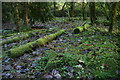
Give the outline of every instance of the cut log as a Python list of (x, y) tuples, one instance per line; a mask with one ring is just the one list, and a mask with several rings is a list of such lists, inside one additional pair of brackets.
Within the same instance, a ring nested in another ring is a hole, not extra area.
[(84, 30), (84, 26), (78, 26), (80, 27), (76, 27), (74, 30), (75, 35), (76, 34), (82, 32)]
[(54, 34), (48, 35), (42, 38), (35, 40), (37, 41), (30, 42), (26, 44), (22, 45), (17, 48), (15, 48), (11, 49), (7, 52), (9, 56), (14, 58), (17, 57), (21, 56), (22, 55), (26, 52), (32, 51), (32, 49), (39, 46), (39, 45), (43, 45), (46, 44), (46, 43), (51, 41), (60, 35), (65, 32), (65, 30), (61, 30), (59, 31)]
[(0, 42), (0, 45), (4, 44), (13, 43), (11, 42), (22, 40), (28, 38), (41, 32), (43, 31), (40, 30), (34, 30), (36, 31), (31, 31), (23, 33), (23, 32), (19, 35), (15, 37), (14, 36), (8, 37), (9, 38)]
[(91, 26), (88, 24), (83, 25), (85, 26), (80, 26), (75, 28), (74, 31), (75, 34), (77, 34), (86, 30)]

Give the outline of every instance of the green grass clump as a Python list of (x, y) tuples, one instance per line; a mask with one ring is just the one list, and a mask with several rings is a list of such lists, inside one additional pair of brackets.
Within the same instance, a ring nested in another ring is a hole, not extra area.
[(36, 69), (43, 70), (43, 69), (48, 71), (54, 69), (59, 69), (59, 70), (65, 67), (66, 66), (72, 66), (78, 64), (77, 60), (76, 55), (75, 55), (68, 53), (59, 53), (52, 50), (48, 51), (45, 51), (44, 58), (43, 56), (40, 60), (36, 60), (35, 63), (37, 63), (38, 66), (36, 66)]
[[(110, 52), (112, 53), (103, 53), (99, 52), (99, 54), (94, 55), (93, 53), (85, 54), (80, 55), (80, 54), (63, 53), (59, 53), (55, 51), (51, 50), (48, 50), (47, 52), (46, 50), (43, 56), (40, 60), (36, 60), (35, 63), (38, 65), (34, 68), (37, 70), (42, 71), (44, 70), (45, 72), (49, 71), (48, 72), (54, 69), (58, 70), (62, 76), (63, 78), (68, 72), (66, 66), (68, 66), (74, 69), (74, 71), (69, 73), (73, 73), (76, 72), (77, 74), (77, 76), (73, 76), (73, 78), (76, 78), (81, 76), (84, 77), (89, 78), (94, 75), (95, 79), (107, 79), (112, 77), (113, 78), (118, 78), (117, 74), (115, 72), (118, 68), (119, 70), (119, 62), (118, 60), (120, 56), (116, 53)], [(78, 62), (79, 60), (83, 61), (84, 65)], [(83, 67), (79, 68), (77, 67), (77, 65), (81, 65)]]

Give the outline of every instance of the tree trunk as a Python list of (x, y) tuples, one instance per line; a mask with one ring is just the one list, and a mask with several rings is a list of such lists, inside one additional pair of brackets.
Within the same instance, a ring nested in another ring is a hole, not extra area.
[(73, 17), (74, 15), (74, 2), (71, 2), (70, 7), (70, 17)]
[(15, 23), (16, 25), (17, 32), (21, 31), (20, 30), (20, 19), (19, 14), (18, 3), (16, 3), (15, 7), (16, 19)]
[(89, 4), (90, 12), (90, 16), (91, 24), (93, 25), (95, 22), (95, 2), (90, 2)]
[(54, 17), (56, 14), (56, 2), (54, 2)]
[(82, 2), (82, 9), (83, 21), (86, 20), (85, 11), (85, 4), (86, 3)]
[(115, 16), (115, 12), (117, 3), (116, 2), (114, 3), (111, 4), (110, 14), (109, 12), (110, 18), (110, 24), (109, 29), (109, 33), (112, 33), (114, 22)]
[(28, 2), (25, 2), (25, 10), (26, 8), (25, 13), (25, 23), (27, 27), (28, 25)]

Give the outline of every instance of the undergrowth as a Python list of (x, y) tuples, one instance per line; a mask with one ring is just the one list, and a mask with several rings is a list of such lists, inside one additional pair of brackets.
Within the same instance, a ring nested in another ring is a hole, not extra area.
[[(96, 80), (101, 79), (118, 78), (120, 77), (116, 74), (116, 70), (120, 70), (119, 65), (120, 64), (119, 59), (120, 56), (117, 51), (119, 50), (119, 47), (115, 44), (118, 43), (118, 38), (111, 34), (111, 35), (106, 34), (108, 33), (102, 33), (102, 34), (95, 30), (94, 29), (91, 33), (92, 28), (90, 31), (86, 31), (85, 33), (81, 33), (84, 35), (81, 40), (81, 44), (75, 47), (75, 49), (70, 49), (66, 51), (60, 52), (62, 53), (52, 50), (48, 50), (44, 52), (43, 56), (40, 60), (36, 60), (35, 63), (38, 65), (34, 68), (37, 70), (45, 72), (50, 71), (54, 69), (55, 69), (61, 72), (62, 77), (66, 77), (66, 74), (69, 72), (77, 75), (72, 76), (74, 77), (72, 78), (77, 78), (84, 77), (89, 78), (94, 77)], [(66, 67), (68, 66), (74, 69), (72, 71), (68, 71)], [(78, 34), (73, 35), (76, 37), (80, 37), (82, 35)], [(83, 50), (87, 50), (88, 52), (85, 54), (82, 53)], [(74, 38), (68, 38), (71, 39), (72, 41), (76, 41), (75, 40)], [(65, 47), (69, 47), (64, 44), (60, 47), (64, 46)], [(71, 44), (67, 43), (65, 44), (69, 45)], [(78, 52), (76, 49), (79, 49)], [(89, 37), (85, 37), (88, 36), (89, 34)], [(66, 39), (68, 39), (67, 36)], [(72, 45), (74, 45), (73, 43)], [(113, 37), (115, 38), (112, 38)]]

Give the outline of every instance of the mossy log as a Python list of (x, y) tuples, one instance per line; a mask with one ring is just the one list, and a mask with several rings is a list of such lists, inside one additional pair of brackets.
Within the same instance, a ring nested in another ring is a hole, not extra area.
[(23, 33), (24, 32), (20, 33), (21, 34), (15, 37), (13, 36), (7, 38), (7, 39), (0, 42), (0, 45), (4, 44), (13, 43), (11, 42), (22, 40), (30, 37), (39, 33), (40, 32), (42, 31), (40, 30), (34, 30), (36, 31), (31, 31)]
[(17, 33), (13, 33), (11, 34), (1, 35), (0, 37), (3, 38), (9, 37), (15, 35), (19, 34)]
[(74, 31), (75, 34), (77, 34), (86, 30), (91, 26), (88, 24), (83, 25), (85, 26), (80, 26), (75, 28)]
[(46, 44), (46, 43), (51, 41), (60, 35), (65, 32), (65, 30), (61, 30), (59, 31), (54, 34), (48, 35), (42, 38), (35, 40), (37, 41), (30, 42), (26, 44), (22, 45), (17, 48), (10, 49), (8, 52), (8, 55), (14, 58), (14, 57), (18, 57), (22, 55), (26, 52), (32, 51), (32, 49), (35, 49), (33, 48), (40, 46), (38, 45), (42, 45)]
[(85, 24), (84, 27), (85, 31), (86, 30), (91, 26), (89, 24)]
[(11, 34), (2, 35), (1, 34), (0, 39), (12, 36), (17, 34), (19, 33), (13, 33)]
[(74, 30), (75, 35), (76, 34), (81, 32), (84, 31), (84, 26), (78, 26), (80, 27), (76, 27)]

